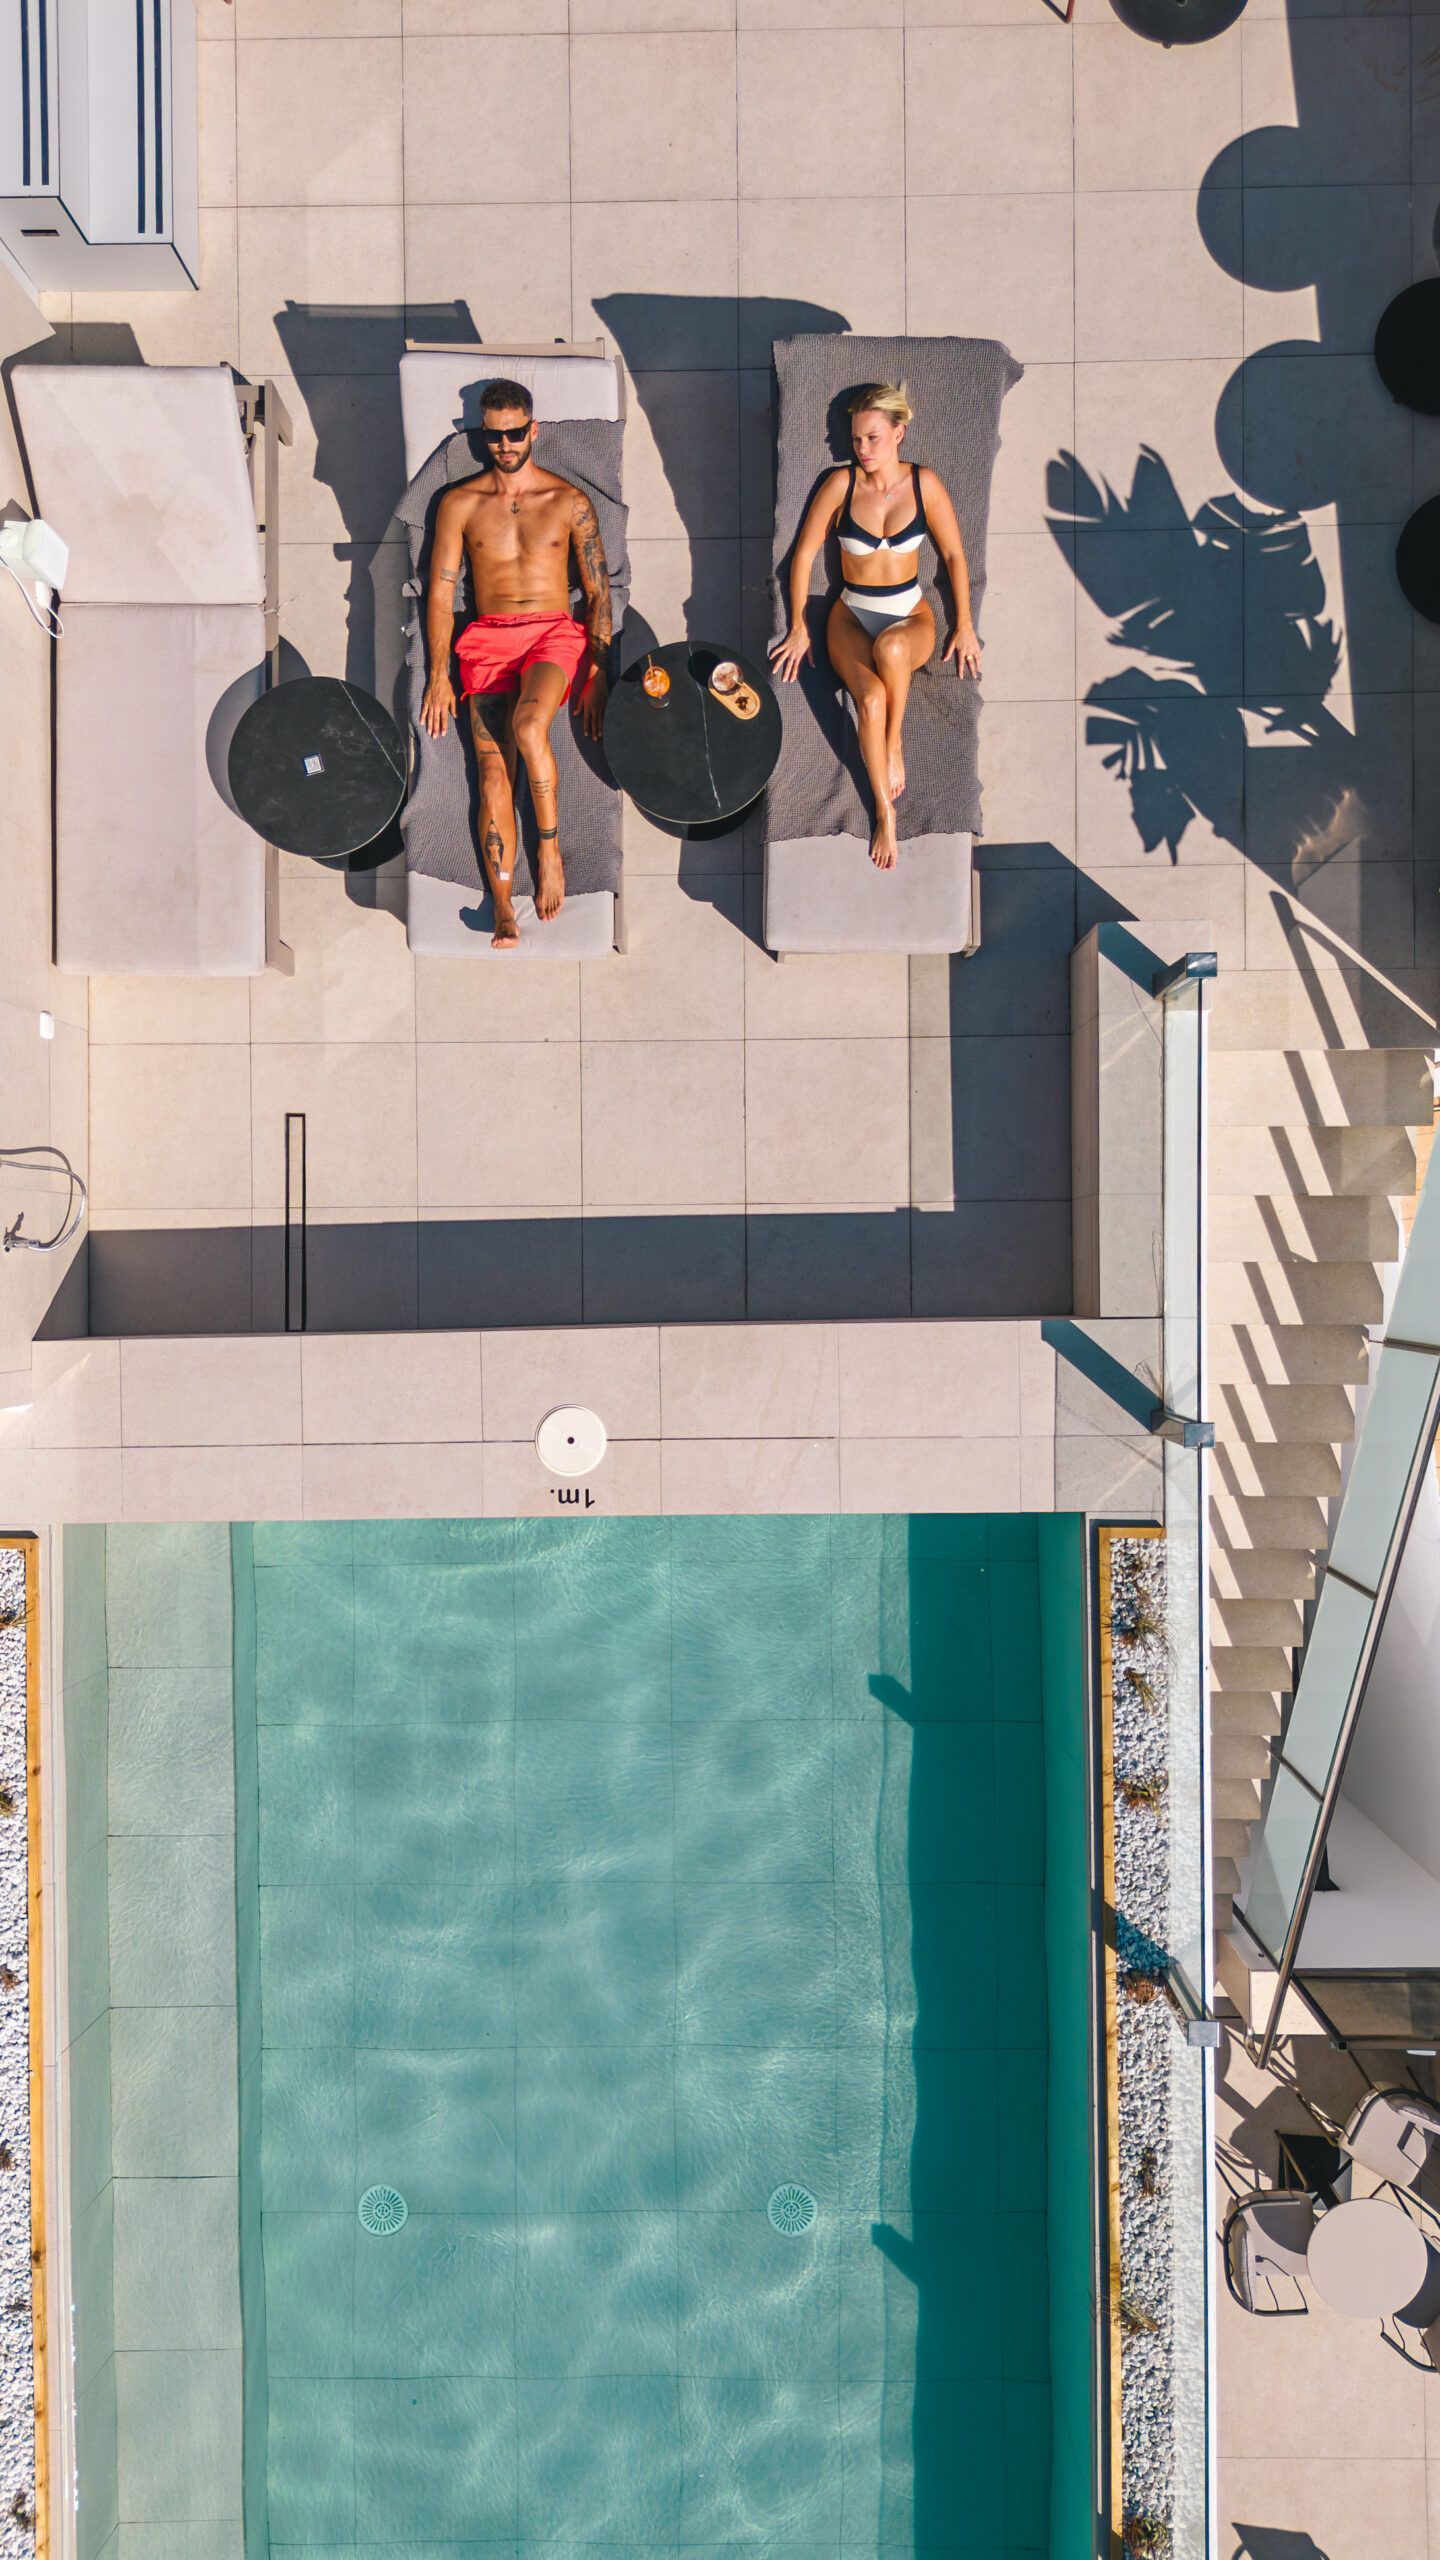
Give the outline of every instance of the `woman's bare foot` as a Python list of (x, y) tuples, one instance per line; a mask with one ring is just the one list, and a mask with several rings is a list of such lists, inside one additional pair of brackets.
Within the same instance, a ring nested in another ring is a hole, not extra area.
[(870, 857), (877, 867), (883, 870), (895, 867), (898, 855), (898, 847), (893, 809), (880, 812), (877, 817), (870, 844)]
[(557, 840), (540, 840), (538, 847), (538, 881), (536, 908), (538, 918), (543, 921), (552, 920), (559, 912), (564, 902), (565, 888), (563, 865)]
[(517, 949), (519, 942), (519, 929), (512, 903), (507, 899), (503, 906), (497, 900), (495, 908), (492, 947), (496, 949)]
[(903, 751), (901, 742), (897, 739), (888, 747), (888, 777), (892, 799), (898, 799), (904, 792), (906, 785), (906, 774)]

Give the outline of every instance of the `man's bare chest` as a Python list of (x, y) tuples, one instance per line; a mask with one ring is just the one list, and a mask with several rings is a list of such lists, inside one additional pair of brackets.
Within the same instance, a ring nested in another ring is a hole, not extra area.
[(561, 493), (513, 497), (503, 492), (496, 496), (476, 499), (467, 516), (464, 529), (465, 546), (475, 560), (491, 565), (510, 561), (541, 562), (562, 561), (568, 552), (569, 534), (568, 507)]

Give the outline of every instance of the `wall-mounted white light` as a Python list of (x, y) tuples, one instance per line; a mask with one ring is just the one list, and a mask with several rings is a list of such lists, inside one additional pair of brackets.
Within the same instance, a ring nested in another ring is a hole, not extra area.
[(41, 518), (15, 519), (0, 525), (0, 562), (21, 588), (33, 617), (53, 636), (59, 637), (64, 629), (51, 601), (61, 591), (68, 568), (68, 546), (58, 532)]
[(42, 1011), (39, 1016), (39, 1034), (42, 1040), (53, 1040), (55, 1036), (55, 1022), (53, 1014), (47, 1011)]

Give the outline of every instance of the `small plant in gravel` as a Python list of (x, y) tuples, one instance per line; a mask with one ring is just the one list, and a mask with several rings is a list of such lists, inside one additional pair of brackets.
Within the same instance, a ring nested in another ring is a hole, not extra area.
[(1166, 1799), (1166, 1781), (1162, 1774), (1152, 1772), (1128, 1775), (1120, 1780), (1120, 1793), (1126, 1805), (1134, 1810), (1146, 1810), (1158, 1815), (1164, 1810)]
[(1151, 1592), (1147, 1586), (1137, 1584), (1125, 1605), (1126, 1613), (1115, 1629), (1126, 1643), (1141, 1644), (1157, 1640), (1163, 1632)]
[(17, 1809), (17, 1800), (13, 1790), (7, 1785), (0, 1782), (0, 1817), (7, 1818), (14, 1815)]
[(0, 2139), (0, 2172), (7, 2172), (13, 2170), (15, 2163), (13, 2147), (9, 2141)]
[(1124, 1676), (1134, 1694), (1144, 1708), (1153, 1712), (1157, 1704), (1156, 1694), (1153, 1682), (1144, 1674), (1131, 1666), (1125, 1670)]
[(19, 1975), (7, 1964), (0, 1964), (0, 1991), (9, 1992), (19, 1988)]
[(1119, 1980), (1120, 1989), (1139, 2005), (1147, 2005), (1159, 1997), (1164, 1987), (1161, 1975), (1144, 1968), (1132, 1966), (1121, 1973)]
[(10, 2502), (9, 2511), (10, 2518), (23, 2529), (28, 2530), (33, 2529), (34, 2517), (25, 2489), (21, 2488), (16, 2490)]
[(28, 2315), (31, 2307), (28, 2301), (18, 2295), (5, 2305), (6, 2314), (11, 2316)]
[(1147, 2144), (1141, 2151), (1136, 2174), (1139, 2192), (1147, 2199), (1153, 2199), (1158, 2192), (1159, 2180), (1158, 2154), (1153, 2146)]
[(1132, 2511), (1126, 2517), (1123, 2529), (1124, 2550), (1135, 2560), (1166, 2560), (1171, 2550), (1171, 2537), (1169, 2525), (1165, 2520), (1144, 2512)]
[(1119, 2308), (1119, 2317), (1122, 2334), (1127, 2338), (1158, 2334), (1161, 2324), (1159, 2318), (1132, 2293), (1127, 2291), (1122, 2293)]
[(0, 1607), (0, 1632), (17, 1629), (24, 1625), (24, 1613), (23, 1604), (12, 1607)]

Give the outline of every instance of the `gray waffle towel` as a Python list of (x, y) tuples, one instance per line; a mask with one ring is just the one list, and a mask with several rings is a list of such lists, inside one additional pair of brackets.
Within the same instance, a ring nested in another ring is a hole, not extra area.
[[(435, 514), (444, 488), (487, 467), (485, 449), (464, 430), (440, 445), (409, 485), (395, 513), (408, 530), (412, 565), (406, 638), (409, 708), (417, 755), (414, 785), (401, 820), (408, 870), (473, 889), (482, 886), (476, 839), (478, 784), (468, 711), (437, 741), (420, 728), (419, 715), (426, 682), (425, 599)], [(558, 766), (561, 837), (568, 888), (576, 894), (617, 889), (621, 870), (621, 801), (599, 745), (585, 739), (572, 703), (556, 718), (551, 733)], [(595, 505), (611, 582), (615, 635), (621, 630), (629, 588), (625, 506), (621, 494), (622, 424), (588, 420), (542, 423), (536, 446), (536, 462), (582, 488)], [(522, 825), (515, 880), (516, 894), (533, 895), (534, 819), (521, 770), (517, 790)], [(467, 565), (456, 588), (456, 615), (467, 621), (473, 612)]]
[[(915, 414), (905, 439), (905, 456), (932, 468), (949, 489), (959, 517), (970, 576), (972, 611), (982, 632), (987, 520), (1002, 401), (1024, 370), (995, 340), (806, 334), (775, 342), (773, 354), (778, 396), (777, 500), (773, 568), (776, 637), (787, 628), (789, 559), (807, 505), (822, 472), (849, 456), (848, 396), (866, 383), (904, 380)], [(809, 614), (815, 657), (794, 685), (777, 685), (783, 720), (782, 748), (768, 791), (766, 825), (770, 842), (838, 834), (868, 837), (873, 817), (848, 698), (830, 669), (824, 643), (825, 622), (841, 583), (841, 558), (833, 538), (814, 573)], [(896, 806), (899, 837), (982, 831), (977, 743), (981, 688), (973, 679), (959, 680), (937, 651), (914, 681), (906, 717), (907, 789)], [(950, 590), (930, 544), (925, 545), (919, 575), (943, 639), (950, 626)]]

